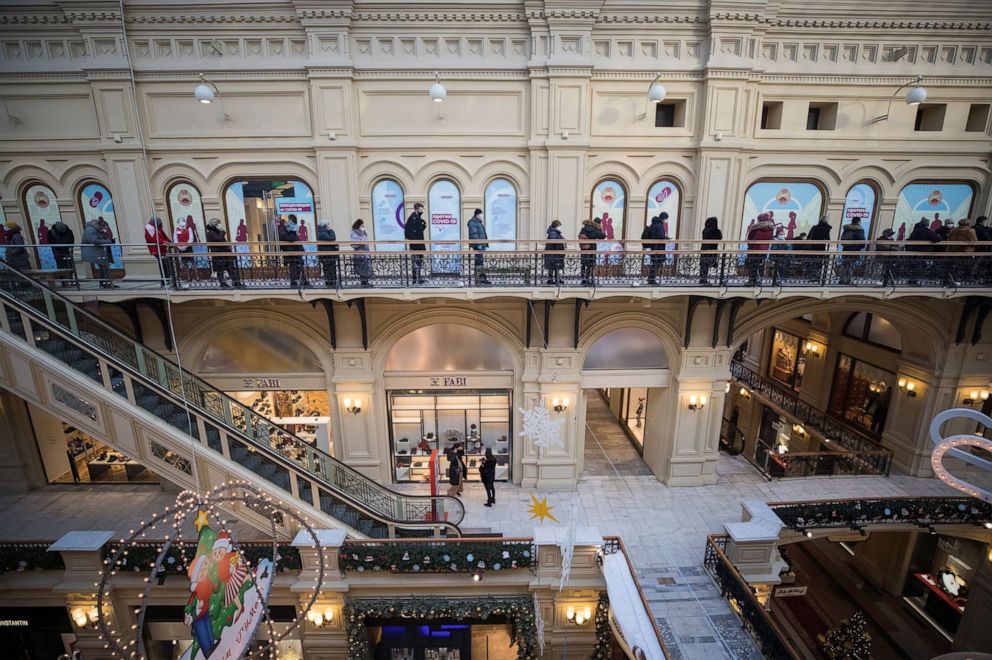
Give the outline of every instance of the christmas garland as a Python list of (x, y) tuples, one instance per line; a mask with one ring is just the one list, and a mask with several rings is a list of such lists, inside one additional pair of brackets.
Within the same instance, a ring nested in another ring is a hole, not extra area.
[(381, 543), (356, 541), (344, 543), (339, 555), (339, 564), (342, 571), (407, 573), (428, 572), (466, 572), (530, 568), (535, 564), (535, 552), (531, 542), (496, 541), (444, 543)]
[(387, 620), (408, 619), (413, 623), (427, 623), (433, 620), (458, 621), (470, 620), (485, 621), (493, 616), (506, 617), (513, 630), (513, 640), (517, 647), (517, 660), (538, 660), (536, 623), (532, 598), (528, 596), (491, 596), (483, 598), (464, 598), (434, 597), (358, 599), (346, 601), (343, 613), (348, 642), (348, 660), (371, 660), (373, 656), (366, 624), (367, 619)]
[(57, 552), (48, 552), (49, 543), (40, 544), (28, 543), (7, 543), (0, 546), (0, 574), (7, 572), (20, 572), (30, 570), (61, 570), (65, 568), (61, 554)]
[(992, 504), (973, 498), (902, 498), (845, 500), (829, 502), (814, 502), (795, 504), (769, 505), (787, 527), (797, 531), (803, 531), (808, 528), (847, 527), (884, 522), (899, 522), (917, 524), (979, 524), (992, 521)]
[(612, 657), (612, 648), (613, 634), (609, 622), (609, 599), (606, 592), (601, 592), (599, 598), (596, 610), (595, 617), (596, 634), (597, 642), (594, 648), (592, 656), (592, 660), (610, 660)]
[[(161, 547), (157, 544), (142, 544), (130, 548), (122, 561), (123, 570), (132, 570), (136, 572), (147, 571), (156, 560)], [(276, 571), (283, 572), (302, 569), (302, 563), (298, 549), (292, 546), (279, 544), (277, 548)], [(249, 565), (255, 566), (261, 558), (272, 558), (272, 546), (268, 543), (249, 543), (238, 543), (238, 548), (244, 552), (245, 558)], [(188, 567), (183, 564), (179, 543), (170, 547), (161, 565), (166, 574), (178, 574), (185, 573)], [(187, 560), (192, 559), (195, 554), (197, 545), (195, 542), (185, 542), (184, 546)], [(102, 556), (107, 559), (113, 556), (119, 544), (108, 544), (104, 546)]]

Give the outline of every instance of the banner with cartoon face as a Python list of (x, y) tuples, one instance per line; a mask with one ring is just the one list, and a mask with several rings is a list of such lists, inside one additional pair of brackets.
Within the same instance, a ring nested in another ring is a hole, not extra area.
[[(170, 187), (168, 198), (170, 213), (175, 229), (182, 224), (186, 229), (193, 227), (192, 234), (201, 241), (206, 241), (206, 227), (200, 192), (190, 184), (183, 182)], [(197, 267), (202, 268), (210, 267), (208, 257), (199, 257), (196, 261)], [(207, 250), (206, 244), (193, 244), (192, 252), (205, 254)]]
[(867, 183), (858, 183), (849, 190), (846, 197), (844, 210), (842, 219), (844, 224), (849, 223), (855, 217), (862, 218), (861, 225), (867, 238), (871, 236), (871, 228), (874, 217), (876, 201), (875, 189)]
[(110, 248), (111, 259), (110, 268), (123, 271), (122, 250), (120, 243), (120, 236), (111, 194), (105, 186), (97, 183), (93, 183), (85, 185), (80, 192), (80, 206), (83, 216), (84, 232), (85, 224), (92, 220), (96, 220), (105, 237), (116, 241)]
[(461, 224), (460, 191), (454, 183), (448, 180), (439, 180), (430, 187), (428, 198), (428, 224), (432, 255), (432, 273), (460, 273), (460, 260), (454, 256), (444, 256), (439, 253), (455, 251), (462, 249), (458, 241), (461, 236)]
[(740, 238), (746, 239), (751, 226), (755, 223), (758, 215), (767, 212), (776, 226), (784, 228), (786, 240), (796, 239), (817, 224), (823, 209), (823, 196), (819, 186), (809, 182), (764, 181), (750, 185), (746, 193), (741, 228)]
[(652, 218), (664, 212), (668, 214), (668, 219), (664, 221), (665, 229), (665, 235), (673, 239), (677, 239), (680, 207), (680, 192), (674, 182), (667, 180), (660, 180), (653, 184), (648, 191), (646, 209), (646, 224), (650, 224)]
[[(511, 241), (516, 239), (517, 229), (517, 190), (511, 181), (500, 178), (490, 182), (486, 188), (485, 195), (484, 212), (488, 235), (490, 239)], [(490, 242), (490, 250), (514, 250), (514, 243), (500, 243)]]
[(900, 193), (891, 227), (896, 233), (896, 240), (905, 240), (912, 231), (913, 226), (924, 217), (934, 230), (947, 220), (957, 221), (969, 216), (975, 192), (971, 185), (964, 183), (933, 182), (908, 184)]
[(32, 185), (25, 193), (25, 203), (27, 214), (27, 228), (22, 237), (26, 243), (33, 243), (39, 246), (34, 250), (39, 270), (56, 270), (56, 264), (53, 251), (48, 247), (41, 247), (48, 244), (48, 231), (57, 222), (62, 220), (54, 192), (45, 185)]
[[(405, 237), (404, 232), (406, 216), (404, 206), (404, 193), (402, 188), (396, 181), (389, 179), (382, 179), (372, 188), (371, 201), (373, 220), (373, 233), (368, 237), (377, 241), (403, 241)], [(376, 244), (373, 249), (377, 251), (403, 251), (406, 247), (401, 243), (393, 244)]]
[[(605, 179), (594, 186), (592, 197), (592, 218), (601, 218), (601, 230), (606, 234), (607, 241), (600, 242), (596, 249), (602, 252), (621, 252), (623, 248), (621, 241), (624, 236), (624, 230), (626, 215), (626, 200), (625, 189), (619, 181), (611, 179)], [(600, 255), (596, 262), (600, 264), (607, 264), (611, 263), (606, 255)]]

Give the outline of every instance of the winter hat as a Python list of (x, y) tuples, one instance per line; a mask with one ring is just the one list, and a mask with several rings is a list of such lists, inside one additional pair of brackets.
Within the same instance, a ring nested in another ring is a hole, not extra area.
[(220, 227), (222, 221), (218, 218), (212, 218), (206, 223), (210, 226), (215, 227)]
[(330, 221), (326, 219), (320, 219), (318, 222), (318, 226), (323, 227), (328, 227), (328, 229), (331, 225)]
[(893, 229), (889, 228), (888, 228), (884, 230), (883, 229), (882, 236), (891, 236), (895, 233)]
[(223, 531), (218, 534), (218, 537), (215, 541), (213, 545), (213, 549), (222, 549), (230, 551), (231, 547), (231, 538), (229, 533)]
[(16, 222), (12, 221), (8, 221), (5, 223), (5, 227), (10, 230), (18, 229), (20, 227), (19, 226)]
[(766, 213), (762, 213), (757, 216), (757, 221), (760, 222), (767, 222), (771, 220), (770, 216)]
[(663, 221), (669, 219), (669, 214), (666, 212), (662, 212), (658, 217)]
[(958, 226), (970, 227), (971, 224), (969, 219), (965, 218), (958, 221)]

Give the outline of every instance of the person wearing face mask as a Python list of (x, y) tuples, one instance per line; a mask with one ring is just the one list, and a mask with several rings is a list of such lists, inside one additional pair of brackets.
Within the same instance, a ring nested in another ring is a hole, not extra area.
[(299, 241), (297, 216), (290, 214), (280, 230), (279, 239), (282, 244), (281, 251), (287, 253), (291, 253), (295, 256), (285, 256), (284, 260), (289, 272), (290, 285), (304, 287), (308, 285), (303, 270), (302, 257), (296, 255), (304, 250)]
[(488, 248), (487, 235), (483, 220), (483, 213), (482, 209), (476, 208), (472, 217), (468, 222), (469, 240), (474, 242), (470, 242), (469, 248), (475, 252), (474, 259), (474, 266), (476, 277), (476, 285), (489, 284), (484, 269), (484, 251)]
[[(423, 218), (424, 204), (417, 202), (414, 206), (414, 212), (408, 217), (404, 230), (405, 239), (411, 242), (408, 247), (409, 250), (416, 252), (422, 252), (426, 250), (426, 246), (424, 242), (426, 222)], [(412, 258), (411, 262), (412, 274), (412, 284), (419, 284), (422, 280), (421, 270), (424, 258), (422, 254), (415, 254)]]

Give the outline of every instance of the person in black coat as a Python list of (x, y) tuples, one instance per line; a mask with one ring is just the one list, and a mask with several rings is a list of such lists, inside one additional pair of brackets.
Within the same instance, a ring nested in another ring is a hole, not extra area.
[(319, 258), (323, 273), (325, 284), (328, 287), (335, 287), (337, 283), (337, 276), (339, 264), (339, 246), (335, 243), (336, 239), (336, 235), (331, 226), (329, 221), (325, 219), (321, 219), (318, 224), (317, 233), (317, 240), (321, 243), (329, 243), (318, 245), (318, 251), (327, 254), (322, 254)]
[(651, 223), (642, 234), (642, 238), (650, 242), (644, 244), (645, 249), (651, 251), (647, 285), (656, 285), (656, 276), (665, 260), (665, 255), (658, 252), (665, 250), (665, 241), (670, 240), (666, 235), (664, 227), (664, 220), (668, 219), (668, 213), (663, 213), (652, 218)]
[[(828, 241), (832, 238), (830, 235), (832, 228), (828, 221), (828, 217), (825, 215), (820, 218), (818, 223), (808, 232), (807, 241)], [(827, 247), (825, 243), (814, 244), (810, 244), (801, 248), (808, 251), (826, 251)]]
[(977, 252), (992, 252), (992, 229), (988, 225), (988, 216), (979, 216), (976, 220), (973, 228), (976, 234), (977, 244), (975, 250)]
[[(707, 243), (706, 241), (719, 241), (723, 239), (722, 233), (718, 226), (718, 219), (715, 217), (710, 217), (705, 220), (702, 238), (704, 241), (701, 246), (701, 252), (711, 252), (719, 250), (719, 244), (714, 242)], [(710, 269), (717, 264), (718, 255), (702, 254), (700, 260), (700, 284), (709, 284), (708, 275)], [(719, 279), (722, 283), (723, 278), (721, 269)]]
[(25, 246), (25, 242), (22, 233), (21, 227), (15, 221), (8, 221), (5, 226), (7, 233), (7, 245), (5, 251), (5, 261), (13, 268), (20, 270), (26, 270), (31, 268), (29, 255)]
[(917, 241), (931, 243), (929, 244), (907, 245), (906, 250), (908, 251), (930, 253), (935, 251), (935, 244), (940, 242), (939, 236), (930, 226), (926, 218), (921, 218), (921, 220), (916, 224), (907, 240), (912, 243)]
[(233, 252), (233, 246), (229, 244), (227, 235), (219, 218), (213, 218), (208, 221), (206, 228), (206, 237), (208, 245), (208, 251), (215, 254), (211, 259), (213, 269), (216, 274), (220, 287), (227, 288), (226, 277), (230, 276), (234, 287), (242, 287), (239, 271), (234, 257), (229, 255)]
[(497, 462), (493, 455), (491, 448), (486, 448), (484, 458), (479, 469), (480, 473), (480, 477), (486, 491), (487, 497), (487, 502), (483, 505), (490, 508), (495, 502), (495, 471)]
[(65, 270), (74, 271), (73, 254), (73, 245), (75, 241), (74, 233), (65, 223), (60, 220), (53, 224), (48, 233), (48, 243), (54, 246), (52, 250), (56, 264), (56, 268), (60, 270)]
[[(424, 205), (418, 202), (414, 206), (414, 211), (407, 219), (404, 230), (405, 239), (412, 242), (407, 246), (409, 250), (416, 252), (426, 251), (426, 244), (423, 242), (425, 238), (426, 222), (423, 218)], [(412, 283), (417, 284), (421, 282), (422, 278), (421, 272), (424, 256), (416, 253), (411, 259)]]
[(456, 496), (462, 486), (463, 475), (461, 463), (458, 459), (454, 452), (449, 450), (447, 453), (448, 461), (448, 471), (449, 487), (447, 493), (448, 496)]
[(578, 245), (582, 251), (581, 262), (581, 286), (595, 285), (594, 274), (597, 256), (596, 251), (596, 245), (593, 241), (606, 239), (606, 234), (601, 230), (601, 218), (595, 218), (591, 220), (585, 220), (578, 237), (582, 242)]
[(294, 254), (303, 251), (303, 246), (299, 244), (297, 216), (291, 214), (281, 228), (279, 232), (279, 239), (282, 244), (281, 251), (285, 253), (291, 253), (295, 255), (283, 257), (289, 272), (290, 285), (304, 287), (308, 285), (305, 274), (303, 270), (302, 257)]
[(547, 230), (547, 237), (548, 241), (545, 245), (545, 251), (549, 253), (544, 255), (544, 262), (549, 275), (547, 285), (563, 284), (561, 272), (564, 268), (565, 258), (564, 252), (567, 246), (563, 241), (564, 237), (560, 229), (562, 223), (558, 220), (554, 220)]

